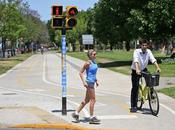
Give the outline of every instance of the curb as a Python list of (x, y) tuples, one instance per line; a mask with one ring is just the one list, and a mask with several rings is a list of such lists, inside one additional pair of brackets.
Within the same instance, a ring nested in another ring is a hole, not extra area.
[(74, 125), (70, 124), (17, 124), (19, 125), (15, 125), (9, 128), (60, 128), (69, 129), (84, 130), (89, 130), (89, 129)]
[(100, 128), (87, 128), (80, 126), (72, 124), (68, 124), (70, 123), (66, 124), (20, 124), (9, 127), (10, 128), (34, 128), (38, 129), (42, 128), (46, 129), (49, 128), (54, 129), (54, 128), (58, 129), (59, 128), (67, 130), (122, 130), (120, 129), (110, 129), (104, 128), (106, 129)]

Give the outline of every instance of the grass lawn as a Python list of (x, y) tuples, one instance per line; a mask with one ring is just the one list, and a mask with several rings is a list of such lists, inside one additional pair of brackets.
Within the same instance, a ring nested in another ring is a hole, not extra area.
[[(104, 52), (103, 51), (97, 52), (97, 59), (96, 59), (99, 66), (103, 68), (107, 68), (114, 71), (122, 73), (128, 75), (131, 73), (131, 69), (130, 68), (132, 61), (133, 54), (133, 50), (128, 52), (127, 51), (117, 50), (116, 51), (112, 51)], [(170, 63), (168, 62), (159, 64), (162, 71), (160, 76), (175, 77), (175, 61)], [(69, 52), (68, 55), (84, 60), (86, 60), (88, 59), (85, 52)], [(159, 62), (160, 60), (161, 59), (165, 59), (166, 57), (165, 55), (158, 52), (153, 52), (154, 55)], [(155, 70), (155, 66), (151, 64), (149, 66), (148, 64), (148, 69), (152, 72), (156, 71)]]
[(21, 54), (13, 57), (7, 58), (1, 58), (0, 61), (0, 74), (6, 73), (5, 72), (13, 67), (19, 63), (25, 60), (33, 54), (28, 53), (26, 54)]
[(174, 98), (175, 100), (175, 86), (173, 87), (165, 88), (158, 90), (158, 91), (163, 93)]

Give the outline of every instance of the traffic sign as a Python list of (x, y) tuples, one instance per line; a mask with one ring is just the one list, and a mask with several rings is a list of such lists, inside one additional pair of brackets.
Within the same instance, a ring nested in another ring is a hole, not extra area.
[(93, 44), (93, 35), (82, 35), (82, 41), (83, 39), (82, 43), (85, 45), (89, 45)]

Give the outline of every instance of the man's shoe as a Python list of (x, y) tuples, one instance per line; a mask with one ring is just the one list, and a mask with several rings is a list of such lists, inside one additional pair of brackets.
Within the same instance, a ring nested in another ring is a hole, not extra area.
[(131, 113), (133, 113), (137, 112), (137, 108), (135, 107), (131, 107), (130, 110)]
[(89, 124), (93, 124), (100, 123), (100, 120), (96, 117), (95, 116), (91, 118), (90, 117)]
[(72, 113), (72, 117), (77, 121), (79, 120), (79, 115), (74, 113)]

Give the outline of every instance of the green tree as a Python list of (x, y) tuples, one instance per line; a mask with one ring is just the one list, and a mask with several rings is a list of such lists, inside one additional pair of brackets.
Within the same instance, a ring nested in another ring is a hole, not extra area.
[[(133, 36), (132, 35), (130, 28), (131, 30), (131, 28), (127, 21), (127, 19), (130, 15), (131, 8), (135, 8), (138, 7), (138, 3), (134, 3), (134, 1), (133, 0), (129, 1), (117, 0), (110, 0), (110, 3), (109, 0), (101, 0), (96, 4), (95, 8), (94, 25), (95, 31), (95, 35), (98, 40), (99, 38), (99, 41), (104, 43), (105, 44), (110, 44), (110, 48), (113, 49), (113, 46), (120, 43), (121, 42), (131, 40)], [(127, 43), (129, 43), (128, 41)]]
[(11, 41), (11, 55), (14, 55), (13, 51), (15, 47), (15, 43), (17, 38), (24, 32), (25, 28), (23, 24), (23, 22), (22, 18), (18, 9), (19, 5), (19, 1), (17, 0), (13, 0), (6, 2), (7, 1), (3, 1), (1, 4), (3, 8), (2, 7), (1, 22), (0, 33), (2, 37), (6, 40), (7, 39)]
[[(14, 49), (16, 46), (16, 41), (19, 39), (23, 39), (23, 42), (25, 42), (29, 43), (28, 46), (29, 49), (30, 43), (30, 42), (45, 43), (49, 43), (48, 36), (48, 31), (45, 23), (40, 20), (40, 17), (37, 11), (31, 10), (30, 11), (29, 6), (27, 2), (25, 3), (24, 4), (22, 0), (3, 0), (5, 1), (0, 1), (0, 10), (1, 8), (0, 17), (0, 35), (3, 37), (4, 41), (4, 45), (7, 38), (10, 42), (11, 40), (11, 49)], [(5, 48), (2, 50), (5, 51)]]
[(148, 39), (167, 39), (173, 36), (174, 36), (175, 30), (174, 32), (175, 18), (175, 1), (173, 0), (150, 0), (141, 7), (143, 8), (133, 9), (131, 10), (130, 14), (131, 14), (129, 18), (128, 17), (128, 22), (131, 26), (133, 31), (132, 32), (137, 35), (135, 35), (135, 38), (142, 37), (144, 37)]

